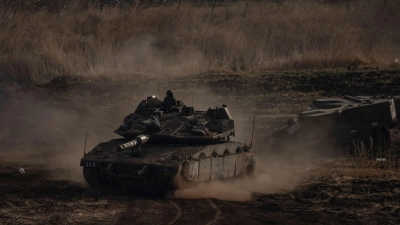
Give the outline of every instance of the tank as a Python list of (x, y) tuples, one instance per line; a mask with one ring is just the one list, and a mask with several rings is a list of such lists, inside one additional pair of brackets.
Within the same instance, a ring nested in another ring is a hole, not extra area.
[(250, 145), (230, 140), (235, 134), (234, 121), (226, 105), (210, 108), (204, 111), (198, 111), (191, 107), (185, 106), (182, 101), (177, 101), (177, 105), (169, 109), (164, 109), (161, 101), (156, 101), (156, 105), (143, 99), (134, 112), (125, 117), (123, 124), (114, 132), (123, 137), (99, 144), (82, 158), (80, 164), (83, 168), (84, 177), (89, 185), (95, 188), (100, 186), (115, 185), (125, 185), (129, 187), (145, 189), (168, 190), (176, 188), (176, 178), (191, 183), (236, 177), (254, 171), (254, 160)]
[(388, 154), (390, 143), (390, 129), (398, 124), (397, 112), (400, 112), (400, 98), (393, 96), (345, 96), (342, 98), (333, 98), (315, 99), (309, 107), (295, 118), (289, 119), (286, 124), (272, 134), (274, 140), (274, 144), (286, 149), (291, 148), (296, 145), (299, 146), (315, 143), (320, 144), (327, 144), (336, 146), (350, 154), (354, 154), (361, 151), (375, 157), (382, 157)]

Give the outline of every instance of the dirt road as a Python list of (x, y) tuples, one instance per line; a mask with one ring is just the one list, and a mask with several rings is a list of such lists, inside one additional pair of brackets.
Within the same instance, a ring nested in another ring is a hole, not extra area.
[[(393, 164), (385, 168), (373, 162), (356, 162), (350, 159), (330, 155), (328, 150), (312, 150), (300, 154), (282, 155), (268, 148), (272, 131), (298, 112), (315, 97), (349, 94), (376, 94), (378, 86), (397, 86), (400, 81), (397, 77), (400, 71), (375, 71), (371, 72), (336, 74), (324, 73), (310, 74), (250, 75), (203, 75), (179, 78), (148, 78), (144, 77), (126, 78), (61, 79), (45, 85), (10, 91), (1, 91), (0, 130), (0, 224), (202, 224), (366, 224), (373, 223), (400, 224), (400, 176), (398, 168)], [(177, 198), (155, 198), (128, 194), (97, 195), (85, 184), (79, 164), (85, 145), (85, 133), (89, 132), (87, 146), (88, 151), (99, 142), (115, 138), (113, 131), (136, 106), (139, 101), (149, 95), (155, 94), (159, 98), (163, 97), (166, 89), (173, 89), (176, 96), (187, 104), (200, 108), (226, 103), (233, 115), (237, 132), (236, 140), (249, 143), (251, 139), (252, 117), (256, 115), (254, 147), (261, 166), (260, 175), (252, 180), (206, 185), (194, 190), (180, 193)], [(399, 148), (399, 129), (393, 129), (393, 148)]]

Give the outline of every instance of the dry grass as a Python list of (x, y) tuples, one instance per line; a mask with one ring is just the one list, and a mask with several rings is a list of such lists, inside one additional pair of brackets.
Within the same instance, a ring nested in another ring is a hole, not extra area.
[(277, 4), (268, 2), (259, 3), (250, 1), (246, 17), (243, 14), (247, 1), (241, 1), (216, 7), (211, 15), (211, 6), (197, 6), (187, 3), (182, 3), (177, 14), (177, 5), (145, 8), (133, 7), (122, 10), (118, 8), (104, 8), (100, 16), (99, 8), (64, 7), (58, 18), (54, 10), (40, 10), (35, 12), (19, 10), (14, 17), (12, 8), (4, 8), (0, 13), (0, 81), (9, 81), (24, 85), (46, 82), (54, 77), (66, 75), (128, 74), (162, 75), (167, 76), (192, 74), (212, 70), (229, 71), (248, 71), (336, 68), (372, 66), (388, 67), (397, 66), (394, 60), (400, 57), (400, 2), (390, 1), (384, 10), (382, 2), (370, 0), (360, 1), (352, 1), (347, 11), (345, 1), (335, 4), (330, 4), (314, 1), (287, 1), (281, 4), (278, 11)]

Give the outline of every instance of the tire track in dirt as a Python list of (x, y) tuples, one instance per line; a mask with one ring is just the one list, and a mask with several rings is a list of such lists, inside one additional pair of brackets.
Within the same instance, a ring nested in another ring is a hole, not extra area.
[(116, 224), (127, 224), (133, 221), (136, 221), (138, 216), (137, 215), (137, 205), (138, 201), (137, 199), (133, 199), (127, 204), (126, 208), (127, 208), (125, 212), (121, 216)]
[(212, 199), (207, 199), (207, 201), (211, 207), (215, 209), (216, 211), (215, 215), (212, 221), (208, 222), (207, 225), (209, 225), (216, 224), (216, 223), (221, 216), (222, 214), (222, 212), (218, 207), (213, 201)]
[(177, 212), (177, 213), (174, 219), (169, 222), (168, 225), (172, 225), (176, 223), (182, 216), (182, 211), (181, 207), (178, 206), (173, 200), (169, 200), (170, 204), (176, 208)]
[(163, 199), (159, 199), (138, 197), (129, 197), (125, 196), (120, 199), (124, 202), (125, 211), (120, 214), (116, 224), (159, 224), (163, 220), (162, 224), (175, 224), (183, 216), (182, 210), (177, 204), (177, 203)]

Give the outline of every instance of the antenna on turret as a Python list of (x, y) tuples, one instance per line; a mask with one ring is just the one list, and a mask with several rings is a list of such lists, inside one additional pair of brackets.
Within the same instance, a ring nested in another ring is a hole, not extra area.
[(251, 139), (250, 148), (252, 147), (253, 139), (254, 132), (255, 120), (255, 116), (254, 114), (253, 122), (252, 135)]
[(192, 107), (194, 107), (193, 102), (193, 94), (194, 96), (193, 91), (193, 80), (191, 84), (192, 85), (191, 90), (192, 88)]
[(186, 130), (184, 134), (184, 144), (185, 148), (184, 149), (184, 153), (185, 163), (187, 158), (186, 155), (186, 144), (187, 146), (186, 139), (186, 134), (187, 136), (186, 132), (188, 128), (187, 127), (187, 123), (186, 126)]
[(84, 155), (88, 154), (86, 152), (86, 144), (87, 140), (88, 132), (86, 132), (85, 144), (84, 151)]

